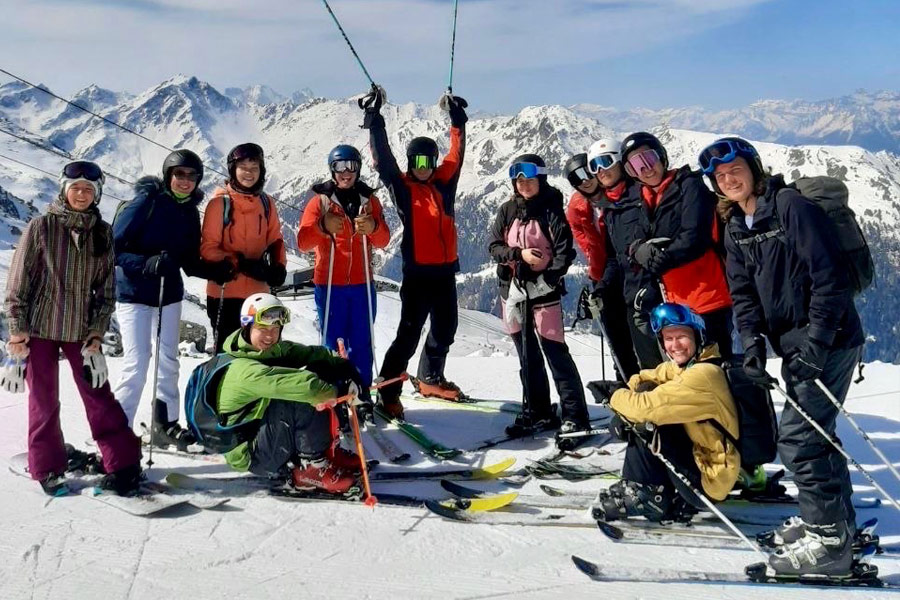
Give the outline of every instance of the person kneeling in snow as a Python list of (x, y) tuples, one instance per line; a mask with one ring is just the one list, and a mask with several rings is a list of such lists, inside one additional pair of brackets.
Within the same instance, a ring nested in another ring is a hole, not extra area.
[(704, 320), (684, 305), (665, 302), (651, 312), (651, 329), (657, 336), (669, 360), (651, 370), (643, 370), (629, 380), (627, 388), (606, 391), (609, 407), (616, 413), (610, 428), (628, 443), (621, 480), (599, 495), (593, 514), (596, 518), (608, 521), (639, 515), (653, 521), (689, 521), (696, 509), (704, 506), (701, 499), (675, 476), (657, 455), (661, 455), (692, 483), (692, 487), (716, 502), (723, 500), (732, 489), (740, 471), (740, 455), (734, 442), (739, 436), (737, 409), (722, 368), (716, 364), (719, 355), (716, 343), (707, 344)]
[(232, 358), (218, 387), (216, 404), (218, 415), (229, 427), (243, 423), (249, 426), (241, 429), (243, 442), (224, 455), (232, 469), (275, 479), (291, 477), (294, 486), (301, 489), (313, 489), (339, 494), (346, 492), (356, 483), (353, 471), (360, 471), (358, 455), (339, 447), (333, 410), (317, 411), (315, 405), (359, 390), (361, 383), (358, 371), (350, 362), (319, 346), (307, 346), (282, 339), (282, 328), (290, 319), (289, 309), (272, 294), (258, 293), (246, 298), (241, 310), (241, 328), (225, 339), (224, 352)]

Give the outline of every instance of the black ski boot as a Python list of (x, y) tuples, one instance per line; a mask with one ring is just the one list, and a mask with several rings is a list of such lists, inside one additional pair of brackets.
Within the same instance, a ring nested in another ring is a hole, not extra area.
[(64, 475), (55, 473), (51, 473), (39, 481), (39, 482), (45, 494), (55, 497), (66, 495), (71, 491), (65, 479)]
[(153, 403), (153, 416), (151, 428), (151, 441), (154, 446), (166, 449), (169, 445), (174, 446), (180, 451), (184, 452), (188, 451), (188, 447), (196, 443), (196, 439), (192, 432), (181, 427), (177, 420), (169, 421), (166, 403), (157, 399)]
[(571, 420), (565, 420), (560, 427), (555, 441), (557, 450), (569, 452), (575, 449), (587, 439), (587, 437), (561, 437), (562, 434), (567, 434), (590, 430), (590, 424), (581, 424)]
[(524, 411), (517, 415), (513, 424), (506, 427), (505, 430), (506, 434), (512, 438), (517, 438), (530, 436), (542, 431), (560, 429), (561, 423), (559, 416), (554, 412), (548, 414), (540, 417), (534, 417), (529, 413)]
[(67, 458), (67, 464), (66, 471), (72, 473), (80, 473), (89, 475), (106, 474), (101, 459), (97, 453), (81, 451), (75, 448), (70, 444), (66, 443), (65, 446)]
[(844, 522), (821, 525), (805, 524), (805, 535), (793, 543), (779, 547), (769, 558), (769, 566), (780, 576), (789, 576), (822, 575), (834, 577), (850, 576), (853, 565), (852, 537)]
[(99, 488), (113, 492), (120, 496), (133, 496), (138, 494), (140, 490), (140, 486), (143, 480), (143, 474), (140, 465), (136, 464), (118, 470), (104, 476), (98, 484)]
[(681, 497), (671, 488), (664, 485), (649, 485), (621, 479), (606, 490), (601, 491), (591, 510), (592, 517), (596, 520), (608, 522), (631, 517), (643, 517), (650, 521), (659, 522), (683, 521), (685, 516), (689, 522), (691, 515), (682, 514), (686, 501), (676, 502)]

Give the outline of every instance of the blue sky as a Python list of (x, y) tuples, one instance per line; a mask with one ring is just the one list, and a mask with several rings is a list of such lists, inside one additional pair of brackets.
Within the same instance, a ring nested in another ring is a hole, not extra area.
[[(843, 95), (860, 88), (900, 90), (900, 1), (886, 0), (460, 0), (454, 89), (481, 110), (511, 112), (525, 105), (588, 102), (621, 108), (701, 105), (710, 108), (732, 108), (765, 98), (817, 100)], [(28, 0), (0, 0), (6, 26), (0, 40), (0, 66), (66, 94), (93, 83), (115, 90), (141, 91), (177, 73), (193, 74), (221, 89), (263, 83), (285, 94), (307, 87), (325, 97), (343, 97), (363, 91), (369, 86), (319, 0)], [(392, 101), (434, 102), (446, 85), (452, 0), (329, 0), (374, 78), (387, 88)]]

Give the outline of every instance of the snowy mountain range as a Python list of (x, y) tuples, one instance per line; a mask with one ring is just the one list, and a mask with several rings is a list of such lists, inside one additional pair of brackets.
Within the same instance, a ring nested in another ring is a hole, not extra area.
[[(760, 102), (744, 109), (714, 113), (691, 109), (672, 111), (617, 111), (591, 105), (526, 107), (515, 115), (474, 118), (468, 124), (468, 143), (457, 204), (461, 265), (461, 303), (470, 309), (495, 310), (496, 298), (493, 270), (486, 252), (488, 227), (497, 207), (511, 193), (505, 170), (514, 156), (527, 151), (542, 154), (551, 167), (551, 181), (568, 195), (572, 191), (560, 174), (565, 160), (601, 136), (621, 136), (639, 128), (651, 128), (665, 141), (672, 165), (695, 162), (699, 149), (722, 133), (739, 133), (755, 140), (817, 143), (796, 147), (762, 141), (758, 146), (766, 164), (792, 178), (804, 175), (832, 175), (845, 180), (851, 192), (851, 205), (863, 221), (876, 258), (880, 281), (859, 300), (870, 339), (867, 359), (900, 362), (900, 308), (896, 303), (900, 249), (900, 95), (883, 92), (818, 103)], [(366, 131), (360, 128), (362, 116), (355, 99), (325, 100), (305, 90), (288, 98), (264, 86), (220, 91), (196, 78), (179, 75), (137, 95), (123, 94), (91, 86), (77, 93), (72, 100), (165, 146), (191, 148), (208, 164), (203, 186), (209, 190), (223, 180), (225, 154), (237, 143), (254, 140), (267, 150), (268, 192), (277, 197), (287, 240), (295, 240), (299, 216), (312, 184), (328, 177), (326, 155), (338, 143), (352, 143), (364, 151), (363, 178), (375, 185)], [(145, 173), (157, 173), (168, 150), (118, 129), (22, 83), (0, 85), (0, 281), (5, 279), (9, 250), (26, 222), (44, 209), (58, 189), (55, 176), (67, 155), (95, 160), (111, 174), (129, 183)], [(449, 119), (437, 107), (411, 104), (385, 106), (384, 111), (393, 148), (401, 154), (408, 140), (418, 135), (430, 135), (447, 151)], [(387, 211), (395, 236), (381, 259), (381, 274), (399, 279), (399, 227), (394, 210)], [(129, 184), (109, 178), (102, 210), (108, 218), (114, 213), (118, 198), (130, 198)], [(584, 279), (580, 265), (569, 279), (569, 289), (577, 291)], [(384, 190), (379, 195), (390, 206)]]

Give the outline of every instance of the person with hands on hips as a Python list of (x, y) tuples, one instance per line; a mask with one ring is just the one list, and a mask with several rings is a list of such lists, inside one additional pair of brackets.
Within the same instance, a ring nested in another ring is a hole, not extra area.
[(134, 493), (140, 484), (140, 442), (131, 430), (124, 411), (115, 398), (107, 380), (108, 373), (101, 343), (114, 309), (115, 278), (112, 228), (102, 218), (97, 206), (102, 196), (104, 176), (98, 165), (88, 161), (74, 161), (64, 166), (60, 179), (60, 193), (49, 206), (47, 213), (31, 220), (22, 235), (11, 262), (7, 285), (6, 306), (10, 338), (7, 348), (8, 355), (0, 371), (0, 384), (7, 392), (24, 392), (26, 381), (29, 393), (28, 471), (48, 495), (59, 495), (67, 491), (63, 476), (67, 467), (67, 453), (60, 421), (59, 384), (59, 353), (63, 353), (70, 365), (77, 389), (83, 401), (92, 435), (99, 447), (106, 475), (99, 486), (123, 495)]

